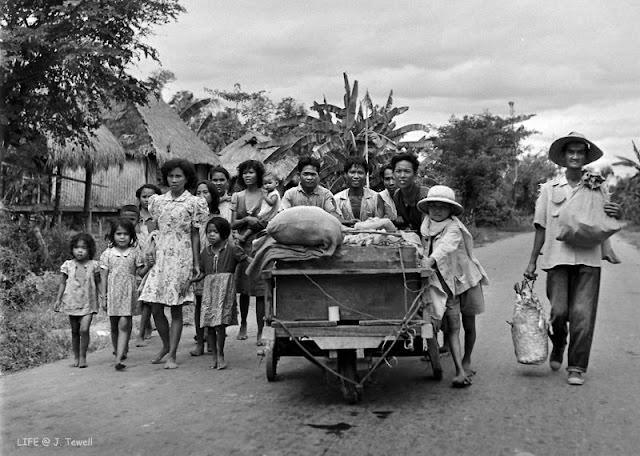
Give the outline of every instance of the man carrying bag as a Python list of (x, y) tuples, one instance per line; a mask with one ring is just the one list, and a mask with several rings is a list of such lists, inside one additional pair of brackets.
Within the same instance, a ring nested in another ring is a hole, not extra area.
[[(565, 173), (552, 179), (541, 186), (534, 217), (535, 235), (530, 260), (524, 273), (525, 278), (533, 280), (537, 277), (536, 270), (538, 258), (542, 255), (540, 268), (547, 272), (547, 295), (551, 304), (550, 335), (553, 347), (550, 357), (550, 368), (555, 371), (561, 368), (568, 335), (569, 337), (568, 360), (568, 384), (582, 386), (587, 368), (594, 331), (597, 307), (603, 251), (602, 242), (589, 246), (577, 245), (557, 239), (563, 228), (560, 215), (562, 208), (583, 185), (583, 166), (600, 158), (604, 154), (597, 146), (579, 133), (573, 132), (557, 140), (550, 146), (549, 159), (565, 169)], [(621, 205), (605, 201), (600, 210), (610, 217), (620, 218), (622, 213)]]

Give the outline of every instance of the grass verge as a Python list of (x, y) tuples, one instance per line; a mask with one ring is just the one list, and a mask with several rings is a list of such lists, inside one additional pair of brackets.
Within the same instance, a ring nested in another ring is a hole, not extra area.
[[(14, 286), (10, 293), (2, 293), (2, 314), (0, 318), (0, 369), (3, 374), (15, 372), (69, 357), (71, 350), (71, 334), (68, 316), (62, 313), (53, 312), (52, 306), (58, 281), (57, 273), (47, 272), (41, 275), (31, 274), (21, 283)], [(110, 345), (109, 335), (99, 334), (94, 330), (99, 327), (108, 327), (108, 316), (96, 315), (93, 320), (89, 353)]]

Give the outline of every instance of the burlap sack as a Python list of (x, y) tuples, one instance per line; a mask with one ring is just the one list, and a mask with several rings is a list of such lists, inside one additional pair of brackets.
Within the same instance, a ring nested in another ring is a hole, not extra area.
[(297, 206), (283, 211), (276, 215), (269, 223), (266, 230), (278, 243), (289, 245), (319, 246), (326, 249), (340, 245), (343, 239), (341, 223), (337, 218), (318, 207)]

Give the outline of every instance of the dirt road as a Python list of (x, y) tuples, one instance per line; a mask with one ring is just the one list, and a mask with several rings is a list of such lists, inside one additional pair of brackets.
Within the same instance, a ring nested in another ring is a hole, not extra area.
[[(268, 384), (251, 339), (241, 342), (230, 336), (227, 353), (230, 368), (225, 371), (209, 370), (209, 357), (191, 358), (192, 331), (185, 331), (179, 353), (180, 369), (169, 371), (148, 363), (160, 343), (155, 336), (151, 347), (131, 349), (127, 372), (115, 372), (110, 349), (90, 355), (88, 369), (69, 368), (66, 360), (2, 378), (2, 455), (94, 454), (99, 455), (395, 455), (411, 454), (538, 455), (632, 455), (640, 452), (640, 264), (638, 252), (618, 238), (613, 242), (624, 264), (604, 266), (599, 313), (587, 384), (579, 388), (567, 385), (564, 371), (552, 373), (547, 365), (535, 367), (516, 364), (507, 321), (511, 318), (514, 282), (519, 281), (529, 254), (532, 234), (522, 234), (479, 249), (477, 253), (493, 281), (486, 294), (488, 309), (478, 320), (478, 340), (474, 362), (478, 372), (470, 389), (456, 390), (449, 387), (453, 371), (450, 358), (444, 358), (445, 377), (440, 383), (430, 379), (427, 365), (416, 358), (403, 359), (395, 368), (383, 367), (366, 388), (362, 403), (353, 407), (344, 404), (336, 384), (303, 358), (283, 358), (278, 366), (280, 381)], [(542, 297), (544, 279), (537, 284)], [(235, 336), (236, 328), (229, 328), (229, 335)]]

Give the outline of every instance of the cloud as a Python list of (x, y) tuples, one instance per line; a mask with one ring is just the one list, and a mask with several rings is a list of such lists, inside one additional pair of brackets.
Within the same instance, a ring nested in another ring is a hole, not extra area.
[[(640, 94), (637, 26), (640, 22), (640, 9), (633, 0), (619, 0), (615, 2), (551, 1), (529, 0), (514, 2), (479, 0), (455, 3), (442, 0), (366, 1), (260, 1), (206, 2), (191, 0), (185, 1), (188, 12), (175, 23), (159, 28), (150, 43), (159, 49), (164, 66), (174, 72), (178, 79), (168, 90), (191, 90), (202, 97), (203, 87), (229, 89), (237, 82), (249, 91), (266, 90), (274, 100), (290, 95), (307, 106), (327, 95), (328, 101), (341, 104), (343, 92), (342, 72), (359, 81), (362, 95), (368, 88), (375, 102), (382, 104), (392, 88), (397, 104), (411, 107), (398, 122), (445, 123), (449, 116), (478, 113), (488, 109), (495, 114), (508, 115), (508, 101), (515, 101), (516, 112), (538, 114), (528, 123), (542, 133), (532, 139), (532, 146), (544, 149), (552, 139), (574, 129), (592, 136), (616, 155), (630, 149), (630, 139), (640, 139)], [(144, 75), (156, 66), (143, 61), (136, 71)]]

